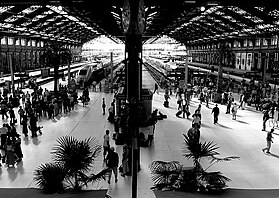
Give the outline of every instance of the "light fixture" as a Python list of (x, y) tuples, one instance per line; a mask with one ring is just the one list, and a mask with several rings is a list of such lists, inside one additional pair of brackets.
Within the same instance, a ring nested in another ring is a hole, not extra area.
[(62, 6), (58, 6), (57, 10), (58, 9), (60, 11), (62, 11), (63, 7), (62, 9)]
[(202, 12), (205, 11), (205, 7), (203, 6), (201, 6), (200, 9)]

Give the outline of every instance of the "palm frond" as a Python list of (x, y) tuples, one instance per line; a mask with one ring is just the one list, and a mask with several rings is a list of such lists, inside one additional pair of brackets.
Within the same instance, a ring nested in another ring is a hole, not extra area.
[(88, 178), (88, 182), (92, 182), (92, 183), (102, 180), (100, 179), (104, 179), (105, 181), (105, 177), (110, 170), (109, 168), (106, 168), (104, 169), (98, 173), (97, 174), (93, 174), (93, 172)]
[(62, 136), (64, 137), (60, 137), (57, 141), (58, 144), (54, 146), (51, 153), (53, 154), (53, 160), (56, 162), (64, 163), (64, 166), (68, 168), (69, 169), (71, 173), (76, 171), (79, 170), (85, 171), (89, 171), (95, 158), (100, 154), (101, 150), (101, 146), (100, 146), (95, 138), (88, 138), (84, 140), (80, 141), (73, 137), (69, 136)]
[(149, 166), (150, 171), (151, 169), (151, 174), (152, 174), (151, 178), (155, 185), (171, 185), (178, 177), (181, 173), (182, 168), (182, 164), (181, 166), (178, 161), (165, 162), (163, 161), (153, 161)]
[(216, 183), (225, 184), (227, 182), (231, 181), (232, 180), (227, 177), (222, 175), (222, 173), (218, 171), (219, 172), (203, 172), (199, 177), (200, 180), (207, 182), (210, 184), (218, 184)]
[(216, 150), (220, 148), (219, 147), (211, 141), (209, 142), (200, 143), (192, 142), (187, 135), (183, 134), (184, 138), (185, 146), (184, 150), (183, 148), (184, 155), (182, 155), (188, 159), (194, 158), (192, 159), (198, 159), (204, 157), (208, 157), (216, 155), (220, 155), (219, 154)]
[(60, 191), (62, 191), (64, 188), (63, 181), (66, 175), (67, 170), (61, 165), (56, 163), (47, 163), (41, 165), (34, 170), (34, 182), (35, 180), (37, 186), (45, 191), (45, 192), (50, 193), (54, 193)]
[(219, 158), (215, 156), (212, 156), (211, 162), (209, 163), (221, 162), (225, 162), (230, 161), (235, 159), (239, 159), (241, 158), (236, 156), (232, 156), (221, 158)]
[(219, 153), (215, 150), (219, 149), (219, 147), (211, 141), (209, 142), (205, 142), (201, 144), (201, 148), (200, 155), (202, 157), (206, 157), (210, 156), (219, 155)]
[(158, 173), (158, 171), (175, 170), (180, 168), (181, 166), (179, 162), (177, 161), (166, 162), (164, 161), (153, 161), (150, 165), (149, 163), (149, 168), (151, 171), (152, 172), (157, 171)]

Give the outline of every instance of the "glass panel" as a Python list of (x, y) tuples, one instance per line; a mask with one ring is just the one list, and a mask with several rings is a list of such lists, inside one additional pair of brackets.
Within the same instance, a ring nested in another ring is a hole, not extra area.
[(7, 45), (7, 37), (5, 35), (2, 39), (1, 37), (1, 45)]
[(3, 13), (7, 11), (8, 10), (12, 9), (14, 6), (0, 6), (0, 13)]
[(31, 6), (27, 8), (20, 12), (20, 13), (25, 14), (29, 14), (33, 12), (42, 7), (43, 6), (33, 5), (35, 6)]
[(14, 38), (10, 37), (8, 37), (8, 45), (13, 45), (14, 43)]
[(21, 45), (24, 46), (26, 46), (26, 39), (22, 39), (21, 41)]
[(12, 26), (12, 24), (8, 23), (0, 23), (0, 27), (5, 28), (11, 28)]
[(3, 20), (6, 22), (11, 23), (23, 17), (23, 15), (11, 15), (13, 16), (6, 18), (8, 19)]
[(15, 41), (15, 45), (19, 46), (20, 44), (20, 38), (17, 38)]
[(263, 46), (267, 46), (268, 44), (268, 43), (267, 39), (263, 39), (262, 42), (263, 40)]
[(260, 39), (256, 39), (255, 44), (255, 46), (260, 46)]
[(34, 40), (32, 40), (32, 46), (35, 47), (36, 45), (36, 41)]

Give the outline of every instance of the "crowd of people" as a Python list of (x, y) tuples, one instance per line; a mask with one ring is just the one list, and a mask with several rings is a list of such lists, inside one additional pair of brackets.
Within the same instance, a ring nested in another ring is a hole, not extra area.
[(14, 124), (9, 125), (8, 123), (4, 123), (0, 129), (0, 133), (1, 143), (0, 147), (1, 151), (0, 156), (1, 162), (0, 160), (0, 165), (1, 167), (3, 162), (4, 163), (9, 167), (13, 167), (16, 163), (20, 163), (22, 161), (23, 155), (21, 148), (21, 140), (20, 136), (22, 136), (18, 133)]
[[(68, 87), (60, 84), (59, 87), (59, 94), (55, 95), (54, 92), (47, 89), (42, 90), (42, 87), (34, 86), (33, 88), (33, 92), (27, 91), (25, 92), (19, 89), (16, 90), (15, 94), (8, 94), (8, 92), (4, 92), (0, 95), (1, 113), (3, 122), (3, 126), (0, 130), (1, 147), (1, 155), (0, 155), (2, 162), (7, 164), (7, 166), (14, 166), (14, 164), (22, 161), (23, 155), (20, 147), (21, 143), (21, 135), (22, 134), (27, 138), (30, 136), (35, 139), (38, 135), (42, 135), (42, 130), (43, 126), (38, 126), (38, 121), (43, 118), (53, 119), (57, 116), (70, 113), (78, 102), (78, 95), (76, 91), (69, 90)], [(84, 88), (82, 98), (86, 98), (81, 102), (88, 101), (89, 95), (88, 90)], [(17, 131), (16, 125), (21, 125), (21, 134)]]

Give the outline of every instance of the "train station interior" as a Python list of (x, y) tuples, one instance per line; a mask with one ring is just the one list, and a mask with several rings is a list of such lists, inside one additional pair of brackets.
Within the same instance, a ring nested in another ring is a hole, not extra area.
[[(272, 0), (229, 0), (177, 0), (173, 1), (147, 0), (104, 0), (94, 4), (89, 0), (0, 0), (0, 81), (1, 101), (0, 138), (1, 142), (0, 197), (11, 198), (24, 197), (111, 197), (115, 198), (214, 197), (277, 197), (279, 193), (279, 170), (276, 165), (279, 157), (278, 119), (279, 109), (278, 93), (279, 75), (279, 6)], [(71, 137), (81, 141), (93, 137), (96, 151), (90, 158), (90, 165), (70, 177), (71, 168), (60, 161), (53, 163), (55, 151), (61, 137)], [(109, 144), (119, 156), (118, 177), (113, 172), (110, 180), (107, 160), (103, 160), (105, 130), (109, 130)], [(19, 113), (21, 105), (26, 111), (27, 135)], [(80, 190), (76, 185), (82, 185), (88, 175), (95, 180)], [(61, 100), (61, 110), (51, 115), (49, 109), (57, 105)], [(6, 130), (5, 124), (11, 125), (16, 135), (6, 135)], [(49, 194), (43, 193), (42, 188), (51, 187), (57, 188)], [(128, 157), (124, 168), (124, 151), (127, 147)], [(32, 129), (31, 120), (37, 118), (35, 130)], [(14, 111), (17, 122), (11, 117), (10, 108)], [(218, 122), (215, 115), (216, 107), (219, 107)], [(57, 184), (60, 172), (64, 180)], [(31, 94), (29, 106), (26, 97), (27, 93)], [(40, 107), (47, 106), (46, 115)], [(23, 155), (19, 157), (18, 148)], [(74, 188), (74, 192), (65, 190)]]

